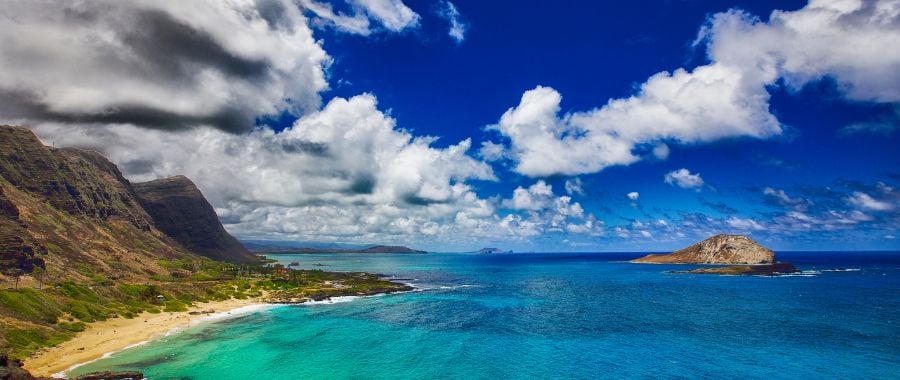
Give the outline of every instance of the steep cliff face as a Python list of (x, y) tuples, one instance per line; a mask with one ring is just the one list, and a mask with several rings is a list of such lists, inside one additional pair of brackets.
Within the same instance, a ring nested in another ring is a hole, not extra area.
[(34, 240), (27, 231), (27, 225), (20, 219), (18, 207), (8, 198), (0, 185), (0, 269), (17, 268), (29, 273), (36, 267), (46, 267), (42, 257), (46, 254), (46, 249)]
[[(241, 261), (253, 256), (244, 251), (234, 255), (232, 245), (237, 243), (220, 225), (212, 209), (195, 187), (189, 197), (182, 198), (183, 192), (168, 198), (163, 189), (150, 199), (180, 199), (174, 210), (184, 211), (173, 218), (180, 218), (180, 225), (189, 229), (194, 239), (222, 239), (225, 243), (196, 244), (187, 247), (164, 232), (174, 230), (171, 223), (162, 218), (165, 230), (156, 226), (154, 219), (145, 209), (132, 184), (124, 178), (118, 168), (99, 153), (77, 149), (58, 149), (44, 146), (30, 130), (20, 127), (0, 126), (0, 270), (17, 268), (29, 272), (36, 266), (45, 266), (50, 277), (85, 279), (101, 275), (108, 278), (147, 278), (154, 275), (166, 275), (171, 272), (162, 266), (161, 260), (195, 257), (195, 253), (212, 257)], [(225, 248), (223, 252), (214, 251), (218, 247)], [(191, 247), (200, 247), (197, 251), (191, 251)]]
[(71, 215), (99, 219), (117, 218), (125, 220), (141, 230), (148, 231), (152, 224), (151, 219), (137, 202), (129, 183), (122, 175), (116, 166), (97, 152), (75, 149), (57, 149), (44, 146), (30, 130), (20, 127), (0, 126), (0, 175), (12, 186), (22, 191), (44, 199), (55, 208)]
[(651, 254), (631, 261), (635, 263), (661, 263), (680, 264), (684, 263), (697, 264), (771, 264), (775, 262), (774, 252), (760, 245), (748, 237), (740, 235), (727, 235), (721, 234), (709, 238), (683, 249), (664, 255)]
[(213, 208), (206, 200), (194, 183), (184, 176), (177, 176), (133, 185), (144, 208), (152, 217), (156, 227), (193, 252), (215, 259), (236, 262), (245, 262), (255, 260), (255, 256), (251, 253), (224, 229)]

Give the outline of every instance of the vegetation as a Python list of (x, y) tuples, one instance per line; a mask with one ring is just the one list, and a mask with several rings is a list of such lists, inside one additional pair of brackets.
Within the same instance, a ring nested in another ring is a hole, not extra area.
[(169, 270), (169, 275), (157, 276), (145, 283), (117, 283), (93, 272), (90, 267), (83, 266), (76, 269), (90, 280), (80, 282), (66, 281), (44, 284), (42, 289), (27, 287), (0, 289), (0, 345), (0, 353), (7, 352), (12, 358), (24, 358), (42, 348), (52, 346), (72, 338), (76, 333), (85, 329), (87, 323), (118, 317), (134, 318), (143, 313), (182, 312), (199, 302), (265, 297), (268, 302), (300, 302), (347, 295), (365, 295), (406, 290), (411, 288), (382, 279), (376, 275), (364, 273), (337, 273), (318, 270), (291, 270), (279, 265), (234, 265), (201, 258), (166, 261), (161, 259), (159, 265)]

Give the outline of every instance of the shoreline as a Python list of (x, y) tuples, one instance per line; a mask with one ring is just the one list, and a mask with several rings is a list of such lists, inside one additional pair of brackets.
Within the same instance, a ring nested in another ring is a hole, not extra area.
[(50, 348), (44, 349), (24, 360), (24, 368), (36, 377), (67, 378), (67, 372), (131, 348), (147, 344), (191, 326), (236, 317), (263, 309), (293, 305), (327, 305), (347, 302), (363, 298), (376, 297), (425, 290), (409, 284), (403, 283), (413, 289), (395, 292), (382, 292), (371, 294), (335, 296), (319, 300), (308, 299), (298, 302), (282, 302), (262, 301), (267, 295), (258, 298), (238, 299), (200, 303), (183, 312), (163, 312), (155, 314), (145, 312), (131, 319), (119, 317), (89, 324), (85, 330), (79, 333), (72, 339)]
[(176, 332), (184, 328), (199, 324), (233, 317), (255, 311), (274, 304), (263, 302), (258, 298), (249, 298), (201, 303), (182, 312), (162, 312), (155, 314), (145, 312), (131, 319), (119, 317), (88, 324), (84, 331), (77, 333), (75, 337), (56, 346), (42, 350), (24, 360), (24, 368), (36, 377), (65, 378), (65, 374), (74, 369), (132, 347), (143, 345)]

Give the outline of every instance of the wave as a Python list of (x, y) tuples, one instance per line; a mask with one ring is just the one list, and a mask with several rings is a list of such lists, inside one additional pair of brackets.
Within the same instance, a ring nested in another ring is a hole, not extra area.
[[(256, 312), (283, 306), (279, 304), (261, 303), (257, 304), (252, 304), (225, 311), (212, 313), (202, 317), (193, 320), (185, 327), (193, 326), (204, 323), (238, 317), (244, 315)], [(164, 336), (168, 336), (184, 328), (184, 327), (177, 327), (168, 331)]]
[(834, 269), (824, 269), (820, 271), (822, 272), (854, 272), (861, 271), (861, 269), (859, 268), (838, 268)]

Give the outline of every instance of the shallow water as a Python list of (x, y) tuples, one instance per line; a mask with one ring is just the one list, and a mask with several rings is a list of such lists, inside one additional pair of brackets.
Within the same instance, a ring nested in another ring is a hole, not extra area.
[(300, 261), (301, 267), (343, 271), (360, 270), (392, 275), (416, 284), (423, 291), (366, 298), (341, 303), (279, 307), (194, 327), (144, 346), (133, 348), (77, 369), (74, 374), (113, 369), (141, 369), (151, 379), (240, 379), (352, 378), (397, 379), (696, 377), (785, 377), (900, 378), (900, 252), (778, 252), (779, 259), (793, 262), (808, 275), (784, 277), (731, 277), (666, 273), (682, 266), (629, 264), (622, 261), (638, 256), (624, 253), (576, 254), (280, 255), (268, 255), (284, 262)]

